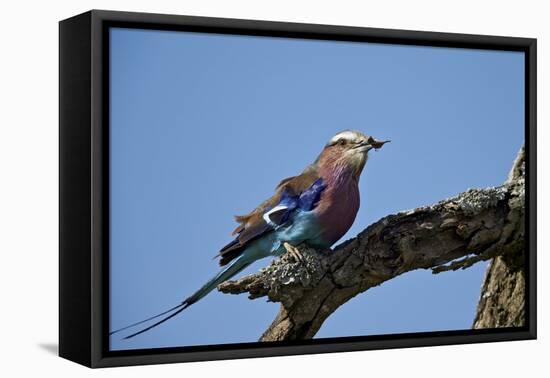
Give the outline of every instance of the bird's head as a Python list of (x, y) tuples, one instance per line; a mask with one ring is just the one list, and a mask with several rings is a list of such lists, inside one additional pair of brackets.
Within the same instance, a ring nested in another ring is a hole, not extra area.
[(368, 152), (373, 149), (377, 150), (390, 140), (381, 141), (354, 130), (345, 130), (333, 136), (325, 146), (318, 160), (319, 164), (333, 167), (346, 168), (350, 168), (355, 175), (359, 176), (368, 158)]

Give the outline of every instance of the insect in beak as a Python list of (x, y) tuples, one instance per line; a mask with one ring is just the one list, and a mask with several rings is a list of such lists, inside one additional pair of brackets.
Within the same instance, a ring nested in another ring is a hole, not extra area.
[(383, 141), (379, 141), (373, 138), (369, 138), (373, 140), (370, 141), (371, 148), (373, 148), (376, 150), (380, 149), (384, 144), (391, 142), (390, 140)]
[(369, 136), (368, 140), (360, 142), (355, 146), (353, 147), (354, 149), (359, 148), (366, 147), (364, 151), (369, 151), (374, 148), (376, 150), (380, 149), (384, 144), (390, 142), (390, 140), (383, 141), (379, 141)]

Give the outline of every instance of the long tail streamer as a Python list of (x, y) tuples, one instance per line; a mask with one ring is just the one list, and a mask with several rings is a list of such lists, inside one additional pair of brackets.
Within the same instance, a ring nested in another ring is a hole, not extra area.
[(163, 312), (140, 321), (110, 332), (110, 335), (112, 335), (145, 323), (167, 314), (167, 316), (153, 324), (141, 330), (124, 337), (123, 339), (129, 339), (148, 331), (176, 316), (188, 307), (201, 299), (209, 293), (221, 283), (229, 279), (244, 269), (254, 261), (241, 256), (230, 265), (215, 276), (204, 285), (191, 296), (179, 304)]

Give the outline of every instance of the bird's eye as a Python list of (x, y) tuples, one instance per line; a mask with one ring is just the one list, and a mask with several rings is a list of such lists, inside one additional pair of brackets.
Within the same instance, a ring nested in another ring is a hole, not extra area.
[(341, 139), (336, 142), (340, 145), (344, 145), (346, 144), (346, 140), (345, 139)]

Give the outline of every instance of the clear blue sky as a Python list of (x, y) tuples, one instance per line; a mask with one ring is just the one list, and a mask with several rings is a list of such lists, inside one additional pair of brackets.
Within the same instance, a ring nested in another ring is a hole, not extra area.
[[(281, 179), (298, 173), (317, 156), (327, 140), (337, 132), (350, 127), (382, 139), (392, 139), (392, 143), (371, 154), (360, 183), (362, 204), (356, 221), (342, 242), (385, 215), (435, 202), (473, 187), (497, 186), (503, 182), (524, 139), (523, 53), (457, 49), (140, 30), (112, 29), (111, 36), (110, 192), (111, 196), (111, 327), (121, 327), (179, 303), (218, 271), (218, 263), (211, 258), (226, 244), (235, 225), (232, 216), (250, 211), (270, 194)], [(486, 264), (482, 263), (464, 271), (433, 275), (428, 271), (410, 272), (352, 299), (326, 321), (316, 337), (381, 334), (470, 328)], [(279, 305), (260, 299), (251, 301), (244, 295), (224, 295), (216, 291), (175, 318), (150, 332), (126, 341), (111, 337), (112, 350), (248, 342), (255, 342), (276, 316)], [(243, 274), (250, 274), (271, 262), (266, 258), (248, 268)]]

